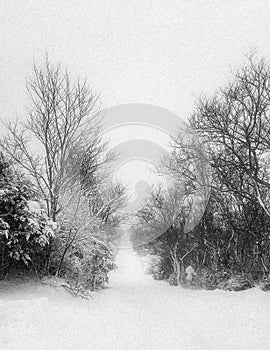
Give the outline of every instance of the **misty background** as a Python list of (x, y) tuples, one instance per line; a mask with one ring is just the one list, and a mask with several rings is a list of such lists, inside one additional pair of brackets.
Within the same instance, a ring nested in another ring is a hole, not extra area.
[(27, 1), (1, 0), (0, 5), (0, 112), (2, 118), (12, 118), (25, 115), (26, 102), (25, 81), (30, 73), (33, 60), (39, 62), (47, 51), (52, 60), (63, 64), (76, 76), (87, 76), (92, 87), (101, 94), (101, 99), (104, 108), (119, 104), (136, 102), (154, 104), (168, 109), (186, 119), (194, 106), (195, 97), (203, 93), (212, 94), (227, 81), (232, 71), (236, 70), (245, 60), (244, 53), (255, 47), (259, 56), (270, 56), (270, 32), (269, 28), (270, 12), (270, 2), (266, 0), (211, 1), (193, 0), (170, 1), (158, 0), (145, 2), (141, 0), (135, 2), (102, 0), (96, 1), (50, 1)]

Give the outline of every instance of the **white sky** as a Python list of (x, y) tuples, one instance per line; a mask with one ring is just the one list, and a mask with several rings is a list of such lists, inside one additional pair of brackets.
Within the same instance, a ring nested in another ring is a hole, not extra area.
[(108, 147), (112, 148), (123, 142), (136, 139), (137, 140), (145, 140), (150, 142), (157, 143), (163, 148), (169, 152), (170, 150), (170, 134), (160, 128), (153, 126), (150, 124), (128, 123), (130, 124), (123, 124), (117, 125), (110, 129), (106, 130), (103, 137), (104, 141), (108, 142)]
[(230, 77), (230, 72), (244, 61), (243, 53), (252, 48), (257, 47), (260, 54), (270, 57), (270, 1), (264, 0), (177, 0), (140, 0), (134, 1), (86, 0), (82, 1), (32, 0), (17, 1), (11, 0), (0, 0), (0, 109), (1, 117), (10, 118), (16, 114), (21, 117), (25, 112), (25, 79), (29, 73), (33, 58), (38, 60), (46, 50), (53, 60), (66, 64), (74, 75), (88, 76), (92, 86), (101, 93), (104, 108), (123, 103), (137, 102), (154, 104), (169, 109), (184, 118), (192, 111), (194, 97), (202, 93), (211, 93)]
[(146, 103), (166, 108), (185, 120), (192, 111), (196, 97), (203, 93), (211, 94), (231, 77), (231, 73), (245, 60), (244, 55), (250, 49), (257, 48), (258, 54), (270, 57), (270, 0), (139, 0), (135, 1), (127, 0), (76, 0), (26, 0), (22, 1), (0, 0), (0, 117), (6, 119), (25, 116), (27, 103), (25, 88), (25, 80), (30, 73), (33, 60), (39, 61), (46, 50), (53, 61), (63, 63), (74, 75), (87, 76), (92, 87), (101, 94), (103, 108), (125, 103)]

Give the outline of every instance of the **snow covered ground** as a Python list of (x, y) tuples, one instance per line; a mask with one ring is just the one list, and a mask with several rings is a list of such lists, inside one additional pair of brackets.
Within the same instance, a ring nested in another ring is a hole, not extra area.
[(50, 287), (34, 284), (18, 288), (0, 290), (0, 349), (33, 350), (95, 350), (142, 350), (192, 350), (224, 350), (259, 350), (270, 350), (270, 294), (254, 289), (242, 292), (208, 291), (189, 290), (170, 286), (165, 282), (155, 281), (150, 277), (143, 274), (140, 262), (136, 254), (126, 249), (119, 252), (118, 259), (119, 268), (112, 273), (110, 286), (105, 291), (94, 293), (94, 299), (89, 301), (75, 299), (61, 289), (57, 291)]

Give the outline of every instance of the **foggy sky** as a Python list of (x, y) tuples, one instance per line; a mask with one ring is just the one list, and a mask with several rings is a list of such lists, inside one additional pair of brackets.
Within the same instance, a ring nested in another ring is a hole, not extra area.
[(92, 87), (101, 93), (103, 106), (108, 107), (119, 104), (136, 102), (154, 104), (168, 109), (176, 113), (182, 118), (186, 118), (192, 110), (195, 97), (203, 93), (210, 94), (231, 77), (231, 71), (235, 70), (245, 59), (243, 53), (257, 46), (258, 54), (270, 57), (270, 1), (262, 0), (221, 0), (194, 0), (112, 1), (108, 0), (62, 1), (57, 0), (35, 1), (26, 0), (22, 1), (2, 0), (0, 4), (0, 109), (1, 117), (6, 119), (24, 115), (27, 102), (25, 91), (25, 80), (29, 74), (33, 59), (39, 61), (46, 50), (52, 59), (67, 66), (74, 75), (87, 76)]

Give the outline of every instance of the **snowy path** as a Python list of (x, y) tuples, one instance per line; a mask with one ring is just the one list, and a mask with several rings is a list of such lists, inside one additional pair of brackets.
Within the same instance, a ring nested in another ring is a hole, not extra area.
[(37, 290), (20, 291), (8, 297), (0, 294), (0, 349), (29, 350), (67, 350), (71, 349), (78, 350), (147, 350), (191, 350), (212, 350), (232, 349), (243, 350), (270, 350), (270, 294), (254, 289), (243, 292), (203, 291), (192, 291), (170, 286), (166, 283), (152, 280), (151, 277), (143, 275), (140, 263), (135, 253), (123, 249), (118, 256), (118, 269), (112, 273), (110, 288), (100, 293), (96, 293), (94, 301), (78, 301), (60, 292), (56, 296), (44, 293), (39, 296)]

